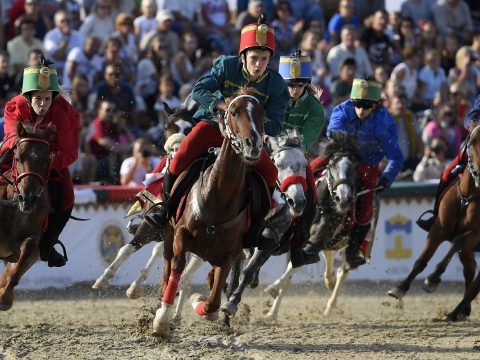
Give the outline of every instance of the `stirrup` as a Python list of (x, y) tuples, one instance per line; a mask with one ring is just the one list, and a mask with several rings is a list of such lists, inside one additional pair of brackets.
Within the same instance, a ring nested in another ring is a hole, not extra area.
[[(66, 248), (63, 243), (59, 240), (57, 240), (51, 247), (48, 256), (48, 263), (47, 263), (49, 267), (62, 267), (67, 264), (66, 263), (68, 260), (67, 251), (66, 253)], [(58, 244), (62, 247), (63, 255), (63, 256), (59, 253), (58, 253), (54, 247), (57, 243)]]
[[(436, 215), (434, 211), (432, 210), (428, 210), (426, 211), (420, 215), (416, 222), (417, 225), (422, 229), (428, 232), (436, 221)], [(422, 217), (427, 214), (431, 214), (431, 217), (426, 219), (422, 219)]]

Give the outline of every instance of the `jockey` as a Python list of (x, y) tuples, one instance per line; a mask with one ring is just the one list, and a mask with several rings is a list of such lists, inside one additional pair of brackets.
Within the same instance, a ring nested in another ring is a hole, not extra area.
[[(462, 148), (462, 149), (452, 162), (445, 168), (441, 175), (440, 182), (438, 186), (433, 210), (429, 210), (423, 213), (416, 222), (419, 227), (426, 231), (429, 231), (435, 222), (437, 217), (440, 197), (445, 190), (457, 179), (459, 174), (462, 173), (467, 162), (465, 147)], [(471, 132), (479, 123), (480, 117), (480, 95), (478, 95), (473, 106), (466, 115), (464, 122), (464, 127)], [(422, 219), (423, 215), (428, 213), (432, 214), (431, 218)]]
[[(316, 89), (310, 86), (312, 70), (311, 69), (311, 60), (309, 56), (301, 56), (301, 51), (297, 50), (292, 56), (280, 56), (279, 72), (286, 81), (290, 95), (290, 100), (287, 114), (284, 125), (284, 129), (299, 129), (303, 139), (303, 149), (306, 154), (319, 137), (325, 123), (324, 114), (324, 108), (317, 95)], [(316, 192), (315, 181), (309, 164), (306, 171), (307, 188), (312, 197), (312, 206), (316, 201)], [(305, 237), (308, 237), (309, 228), (311, 221), (311, 217), (303, 216), (298, 219), (297, 224), (305, 227)], [(296, 251), (292, 251), (292, 263), (295, 267), (297, 261), (301, 263), (301, 259), (296, 259)]]
[[(397, 128), (390, 114), (381, 102), (381, 85), (374, 80), (355, 79), (351, 91), (351, 99), (345, 101), (336, 106), (333, 110), (327, 130), (327, 138), (333, 131), (344, 131), (350, 134), (356, 134), (363, 159), (359, 168), (359, 180), (360, 186), (359, 191), (372, 190), (357, 198), (356, 207), (356, 223), (351, 233), (350, 241), (346, 250), (346, 259), (352, 269), (365, 264), (365, 259), (359, 253), (360, 246), (370, 228), (369, 224), (373, 215), (374, 189), (379, 186), (377, 193), (390, 186), (403, 166), (403, 157), (398, 142)], [(308, 243), (303, 250), (304, 263), (307, 264), (319, 261), (318, 252), (315, 243)], [(379, 164), (385, 156), (388, 162), (383, 172), (379, 174)], [(324, 166), (328, 163), (328, 159), (321, 159), (320, 164)]]
[[(274, 29), (266, 24), (262, 15), (257, 24), (251, 24), (244, 27), (241, 32), (239, 56), (220, 56), (215, 62), (211, 70), (204, 74), (197, 82), (192, 91), (192, 99), (201, 105), (194, 116), (199, 121), (181, 144), (179, 151), (170, 164), (164, 180), (164, 199), (163, 206), (158, 206), (145, 217), (148, 222), (159, 227), (163, 226), (171, 213), (175, 211), (175, 205), (168, 202), (173, 184), (177, 178), (188, 166), (195, 159), (206, 153), (210, 147), (220, 147), (223, 141), (223, 137), (217, 124), (214, 120), (219, 111), (226, 111), (227, 107), (224, 99), (232, 95), (241, 87), (247, 86), (257, 89), (256, 96), (263, 103), (266, 112), (265, 133), (272, 136), (278, 135), (282, 129), (286, 109), (288, 102), (288, 90), (281, 76), (275, 71), (267, 66), (275, 49)], [(272, 194), (275, 187), (278, 173), (276, 167), (264, 149), (260, 158), (253, 167), (262, 175)], [(258, 232), (262, 229), (264, 222), (263, 217), (257, 216), (253, 221), (246, 238), (255, 237), (253, 242), (257, 240)], [(260, 247), (272, 247), (276, 244), (259, 244)]]
[(18, 122), (43, 125), (53, 124), (56, 132), (56, 138), (50, 142), (50, 166), (51, 170), (48, 184), (48, 188), (51, 204), (55, 212), (49, 215), (47, 229), (40, 243), (40, 259), (48, 262), (48, 267), (60, 267), (65, 265), (67, 259), (55, 250), (54, 245), (60, 242), (58, 238), (70, 217), (74, 203), (73, 185), (68, 166), (78, 158), (80, 117), (72, 106), (60, 93), (56, 69), (50, 66), (51, 62), (40, 55), (39, 60), (40, 66), (28, 67), (24, 69), (22, 91), (5, 105), (4, 142), (4, 151), (15, 146), (16, 131)]

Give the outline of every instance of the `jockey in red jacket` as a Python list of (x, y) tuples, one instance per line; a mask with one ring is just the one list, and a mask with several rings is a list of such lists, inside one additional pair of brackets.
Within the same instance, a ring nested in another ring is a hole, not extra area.
[[(146, 220), (159, 227), (163, 226), (171, 213), (175, 211), (174, 206), (168, 200), (171, 189), (176, 179), (188, 166), (191, 162), (203, 154), (211, 147), (220, 147), (224, 139), (217, 125), (213, 120), (219, 111), (226, 111), (225, 99), (233, 95), (239, 88), (245, 86), (252, 87), (257, 90), (255, 95), (263, 104), (266, 113), (265, 134), (273, 136), (278, 135), (281, 131), (289, 99), (287, 87), (282, 77), (275, 71), (267, 66), (275, 48), (274, 29), (263, 23), (263, 16), (257, 24), (249, 24), (242, 29), (241, 34), (239, 56), (220, 56), (215, 62), (213, 68), (202, 76), (195, 85), (192, 91), (192, 99), (200, 104), (199, 108), (194, 117), (200, 121), (187, 136), (181, 145), (177, 154), (168, 167), (168, 171), (164, 179), (164, 201), (163, 206), (159, 206), (145, 216)], [(272, 194), (275, 187), (278, 173), (276, 166), (264, 149), (260, 158), (253, 166), (264, 178)], [(264, 218), (266, 213), (254, 218), (246, 238), (250, 238), (250, 243), (263, 242), (264, 238), (258, 236), (264, 225)], [(277, 244), (266, 241), (258, 246), (264, 248), (272, 247)]]
[(69, 102), (60, 93), (56, 69), (49, 66), (51, 62), (41, 56), (40, 60), (41, 66), (24, 68), (22, 94), (16, 96), (5, 105), (4, 126), (5, 130), (3, 152), (15, 146), (16, 131), (18, 122), (23, 122), (42, 125), (53, 124), (56, 132), (56, 139), (50, 142), (51, 171), (48, 186), (51, 203), (55, 210), (54, 214), (49, 214), (48, 227), (40, 243), (40, 259), (47, 262), (49, 267), (60, 267), (66, 265), (66, 258), (57, 252), (53, 246), (59, 242), (58, 238), (69, 219), (74, 203), (73, 185), (68, 166), (78, 158), (80, 116)]

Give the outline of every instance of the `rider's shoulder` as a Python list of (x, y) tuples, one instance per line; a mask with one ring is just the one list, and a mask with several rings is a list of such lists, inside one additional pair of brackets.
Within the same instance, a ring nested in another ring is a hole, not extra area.
[(220, 65), (227, 66), (235, 66), (241, 63), (241, 60), (239, 56), (235, 55), (220, 55), (215, 61), (214, 66), (222, 66)]
[(17, 95), (8, 101), (5, 105), (5, 111), (11, 112), (15, 112), (19, 107), (20, 106), (22, 101), (25, 101), (25, 98), (21, 95)]

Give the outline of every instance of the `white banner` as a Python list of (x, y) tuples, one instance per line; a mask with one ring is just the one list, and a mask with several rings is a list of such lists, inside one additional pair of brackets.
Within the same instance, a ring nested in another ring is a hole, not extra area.
[[(21, 280), (19, 288), (63, 287), (79, 282), (94, 282), (115, 257), (120, 247), (131, 240), (132, 236), (126, 230), (127, 219), (123, 219), (128, 204), (111, 203), (103, 204), (76, 205), (72, 214), (79, 217), (91, 219), (85, 222), (70, 220), (60, 238), (68, 248), (69, 261), (64, 268), (48, 268), (45, 262), (39, 262), (33, 266)], [(422, 197), (420, 201), (411, 198), (392, 198), (382, 201), (380, 215), (370, 263), (351, 272), (350, 279), (385, 280), (397, 280), (406, 276), (423, 248), (427, 233), (416, 226), (415, 221), (422, 212), (432, 207), (432, 200)], [(153, 244), (149, 244), (131, 256), (121, 268), (113, 279), (112, 284), (127, 285), (137, 277), (150, 255)], [(269, 283), (276, 279), (284, 270), (286, 259), (285, 255), (271, 258), (261, 270), (260, 277), (261, 283)], [(304, 267), (294, 277), (293, 282), (322, 281), (324, 263), (322, 262)], [(462, 267), (456, 255), (442, 278), (446, 280), (463, 280)], [(423, 279), (429, 274), (448, 249), (449, 243), (444, 243), (418, 279)], [(156, 284), (162, 276), (163, 259), (159, 261), (149, 277), (147, 283)], [(206, 275), (210, 268), (207, 263), (194, 277), (194, 283), (205, 283)]]

